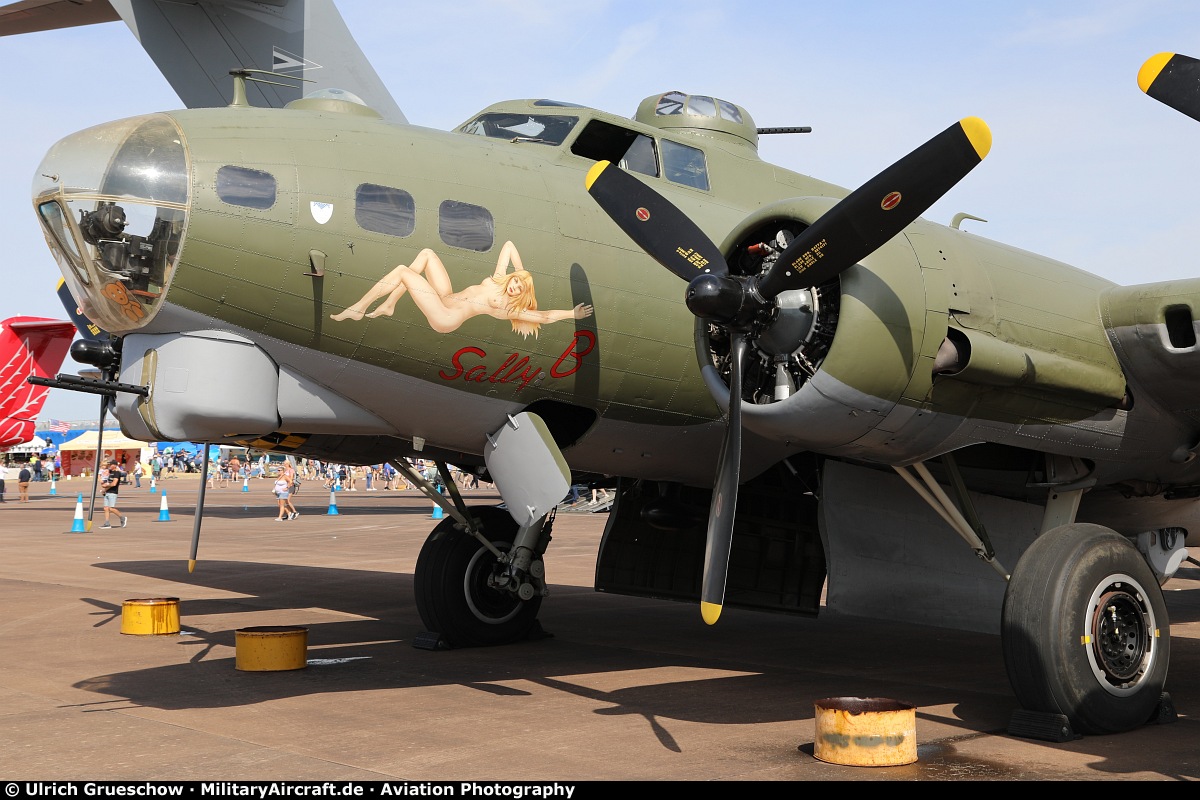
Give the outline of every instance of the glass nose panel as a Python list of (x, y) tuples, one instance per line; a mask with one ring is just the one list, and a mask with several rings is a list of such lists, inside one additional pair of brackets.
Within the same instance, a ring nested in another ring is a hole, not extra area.
[(86, 313), (100, 326), (114, 332), (124, 332), (146, 325), (161, 304), (175, 267), (184, 236), (188, 198), (188, 155), (182, 134), (170, 116), (149, 115), (96, 126), (63, 139), (44, 158), (33, 181), (34, 200), (49, 242), (72, 292)]

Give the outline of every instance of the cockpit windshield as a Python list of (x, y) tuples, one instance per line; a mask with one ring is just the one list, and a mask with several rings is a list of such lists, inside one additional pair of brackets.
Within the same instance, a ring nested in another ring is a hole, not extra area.
[(43, 160), (33, 183), (34, 202), (48, 240), (72, 292), (84, 312), (99, 326), (115, 332), (139, 327), (147, 322), (159, 305), (174, 268), (182, 240), (188, 199), (188, 163), (183, 138), (174, 122), (166, 115), (151, 115), (105, 124), (69, 136), (55, 145)]
[(459, 132), (503, 139), (514, 142), (529, 142), (541, 144), (561, 145), (578, 121), (575, 116), (517, 113), (493, 113), (482, 114), (459, 128)]

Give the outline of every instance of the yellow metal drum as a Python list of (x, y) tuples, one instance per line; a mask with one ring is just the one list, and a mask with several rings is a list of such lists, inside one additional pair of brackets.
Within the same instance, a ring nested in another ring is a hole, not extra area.
[(151, 599), (132, 599), (124, 601), (122, 609), (122, 618), (120, 633), (135, 635), (165, 635), (178, 634), (180, 630), (179, 602), (178, 598), (155, 598)]
[(913, 763), (917, 760), (915, 720), (915, 706), (887, 698), (839, 697), (815, 701), (816, 738), (814, 744), (814, 757), (829, 763), (857, 766), (893, 766)]
[(236, 630), (236, 649), (235, 668), (242, 671), (277, 671), (303, 669), (306, 665), (307, 628), (287, 626), (260, 626)]

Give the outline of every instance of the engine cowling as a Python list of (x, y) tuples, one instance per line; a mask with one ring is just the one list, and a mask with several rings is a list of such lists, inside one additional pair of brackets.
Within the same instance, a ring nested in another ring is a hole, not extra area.
[[(896, 238), (833, 281), (812, 288), (783, 292), (771, 320), (754, 332), (743, 385), (744, 425), (757, 433), (817, 451), (835, 453), (848, 448), (885, 422), (911, 384), (921, 358), (932, 359), (945, 335), (946, 304), (942, 302), (934, 333), (927, 334), (929, 299), (918, 258), (903, 236)], [(804, 228), (837, 202), (830, 198), (804, 198), (767, 206), (735, 228), (724, 244), (731, 271), (748, 276), (770, 268), (773, 258)], [(720, 327), (698, 320), (696, 340), (701, 369), (709, 389), (722, 405), (728, 404), (728, 333)]]
[[(920, 219), (829, 283), (779, 294), (777, 308), (749, 334), (750, 352), (744, 367), (742, 425), (761, 435), (812, 451), (894, 464), (928, 457), (981, 439), (968, 421), (976, 417), (1014, 425), (1083, 420), (1126, 403), (1124, 377), (1109, 348), (1098, 316), (1088, 312), (1102, 286), (1080, 280), (1078, 271), (1037, 256)], [(732, 231), (722, 246), (732, 272), (746, 276), (765, 272), (790, 240), (837, 202), (829, 198), (799, 198), (763, 208)], [(715, 399), (724, 407), (728, 404), (729, 330), (702, 320), (696, 326), (696, 345), (702, 373)], [(1072, 328), (1059, 344), (1072, 343), (1072, 349), (1039, 347), (1029, 330), (1031, 320), (1056, 318)], [(1011, 297), (996, 293), (996, 285), (1019, 285), (1034, 273), (1063, 288)]]

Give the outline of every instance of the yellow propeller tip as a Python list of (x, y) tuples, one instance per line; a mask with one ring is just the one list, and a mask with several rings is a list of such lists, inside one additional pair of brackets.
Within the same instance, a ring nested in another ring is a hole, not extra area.
[(191, 573), (193, 572), (197, 561), (193, 559), (189, 559), (188, 566), (188, 572)]
[(960, 120), (961, 127), (971, 143), (981, 161), (989, 154), (992, 143), (992, 136), (989, 126), (979, 117), (968, 117)]
[(587, 172), (585, 180), (585, 188), (589, 191), (595, 181), (599, 176), (611, 163), (607, 161), (598, 161)]
[(704, 602), (702, 601), (700, 605), (703, 619), (706, 624), (711, 625), (715, 624), (718, 620), (722, 611), (722, 605), (713, 603)]
[(1146, 60), (1138, 72), (1138, 86), (1144, 93), (1148, 92), (1150, 87), (1167, 64), (1176, 54), (1168, 52), (1163, 52), (1155, 55)]

